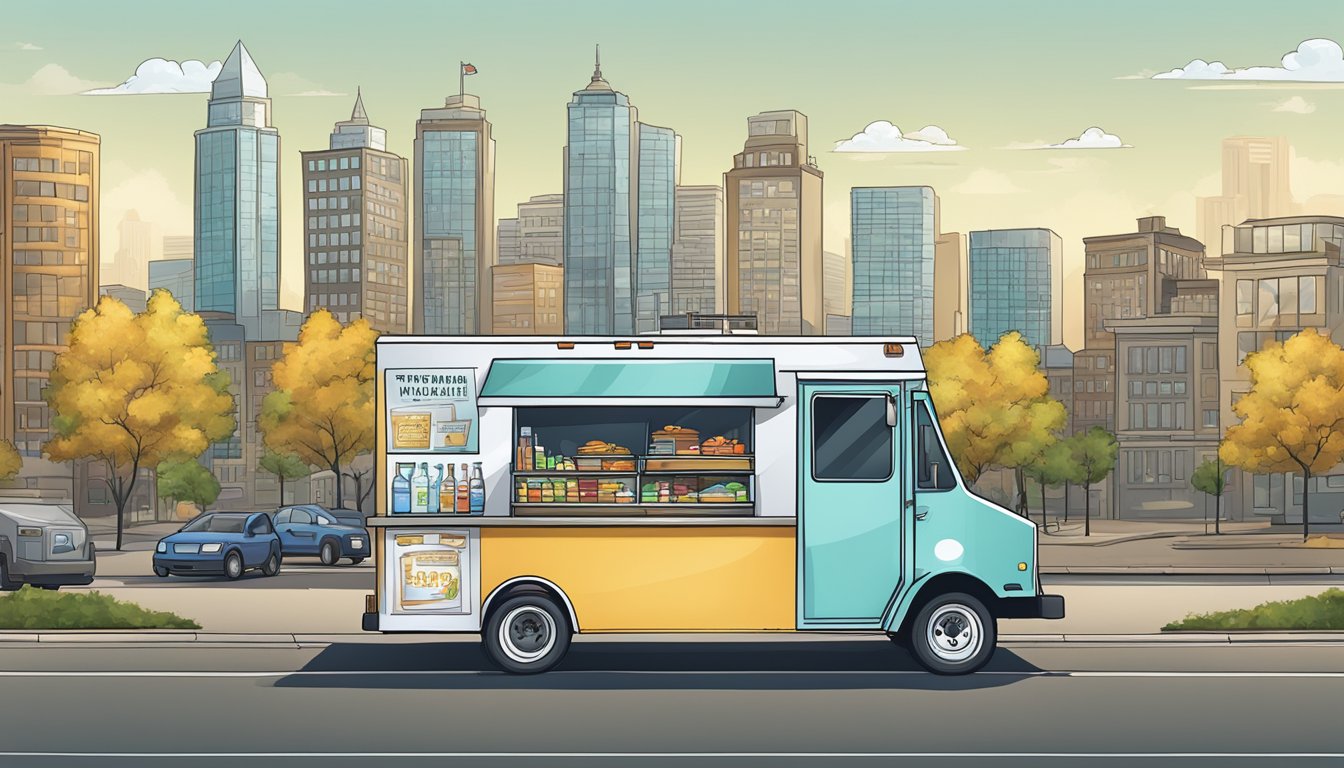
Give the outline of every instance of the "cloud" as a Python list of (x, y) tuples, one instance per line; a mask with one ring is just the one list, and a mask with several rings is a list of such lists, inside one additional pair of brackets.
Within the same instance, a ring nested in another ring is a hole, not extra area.
[(1280, 66), (1253, 66), (1241, 69), (1232, 69), (1219, 61), (1207, 62), (1201, 59), (1194, 59), (1183, 67), (1152, 75), (1152, 79), (1284, 81), (1301, 82), (1344, 82), (1344, 49), (1332, 39), (1316, 38), (1304, 41), (1293, 51), (1283, 55)]
[(16, 42), (14, 47), (18, 50), (25, 51), (38, 51), (45, 50), (40, 46), (26, 42)]
[(1105, 132), (1102, 128), (1093, 126), (1087, 129), (1080, 136), (1057, 143), (1036, 142), (1032, 143), (1011, 143), (1005, 148), (1014, 150), (1041, 149), (1102, 149), (1131, 148), (1132, 145), (1125, 144), (1118, 136)]
[(98, 84), (94, 82), (85, 80), (75, 76), (58, 64), (47, 64), (39, 69), (25, 82), (18, 84), (0, 84), (0, 93), (22, 93), (43, 96), (73, 95)]
[(286, 96), (315, 97), (325, 97), (348, 96), (348, 93), (333, 91), (323, 87), (319, 84), (292, 72), (279, 72), (267, 78), (268, 85), (272, 94)]
[(970, 195), (1008, 195), (1021, 193), (1026, 191), (1015, 185), (1010, 177), (1003, 173), (982, 168), (975, 170), (960, 184), (952, 188), (955, 193)]
[(84, 91), (84, 95), (126, 95), (192, 93), (205, 93), (210, 91), (211, 84), (222, 68), (222, 62), (215, 61), (208, 65), (198, 60), (175, 61), (158, 58), (144, 60), (137, 68), (136, 72), (119, 85), (109, 88), (97, 88)]
[(1295, 95), (1280, 103), (1274, 106), (1272, 111), (1277, 112), (1286, 112), (1298, 114), (1311, 114), (1317, 109), (1314, 103), (1306, 101), (1303, 97)]
[(833, 151), (840, 153), (887, 153), (957, 151), (966, 149), (949, 136), (945, 130), (935, 125), (929, 125), (915, 131), (904, 133), (896, 126), (885, 120), (870, 122), (862, 132), (853, 135), (850, 139), (837, 142)]

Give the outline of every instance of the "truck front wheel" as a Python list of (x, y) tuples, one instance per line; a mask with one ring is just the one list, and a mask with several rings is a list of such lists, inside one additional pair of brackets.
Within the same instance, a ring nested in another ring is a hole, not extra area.
[(997, 638), (995, 619), (981, 601), (971, 595), (963, 593), (948, 593), (933, 599), (920, 610), (913, 621), (908, 635), (909, 645), (919, 663), (930, 672), (945, 675), (959, 675), (972, 673), (982, 668), (993, 655)]
[(509, 599), (492, 612), (483, 633), (484, 648), (490, 659), (504, 671), (517, 674), (531, 674), (544, 672), (556, 666), (564, 657), (569, 647), (572, 633), (565, 612), (549, 597), (538, 594), (524, 594)]

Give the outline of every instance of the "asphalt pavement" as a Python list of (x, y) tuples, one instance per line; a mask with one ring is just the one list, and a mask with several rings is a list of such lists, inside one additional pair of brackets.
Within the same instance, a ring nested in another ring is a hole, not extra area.
[(1003, 648), (986, 671), (958, 679), (920, 672), (910, 657), (884, 639), (802, 636), (741, 642), (580, 638), (563, 666), (542, 676), (516, 677), (490, 671), (475, 642), (370, 641), (301, 649), (0, 647), (1, 721), (0, 766), (436, 765), (657, 766), (899, 765), (959, 766), (1150, 765), (1215, 766), (1340, 765), (1344, 757), (1338, 726), (1338, 692), (1344, 685), (1344, 656), (1334, 647)]

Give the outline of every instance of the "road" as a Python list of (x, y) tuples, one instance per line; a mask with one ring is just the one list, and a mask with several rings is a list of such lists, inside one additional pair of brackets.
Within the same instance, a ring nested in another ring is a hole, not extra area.
[(1344, 759), (1338, 705), (1344, 681), (1344, 656), (1336, 648), (1255, 646), (1106, 648), (1012, 647), (1001, 649), (987, 671), (968, 678), (942, 678), (919, 672), (909, 657), (882, 638), (837, 639), (809, 636), (756, 636), (741, 643), (580, 638), (560, 670), (533, 678), (491, 673), (473, 640), (430, 643), (393, 638), (315, 648), (157, 647), (153, 648), (11, 647), (0, 649), (1, 766), (216, 766), (248, 764), (284, 766), (740, 766), (1060, 766), (1069, 765), (1278, 766), (1339, 765)]

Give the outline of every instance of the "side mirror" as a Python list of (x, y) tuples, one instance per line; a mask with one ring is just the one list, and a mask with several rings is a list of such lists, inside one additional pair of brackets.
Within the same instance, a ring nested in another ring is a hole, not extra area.
[(895, 428), (897, 425), (897, 406), (895, 397), (890, 394), (886, 394), (886, 412), (885, 416), (886, 424), (889, 428)]

